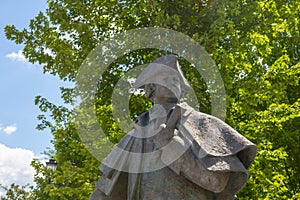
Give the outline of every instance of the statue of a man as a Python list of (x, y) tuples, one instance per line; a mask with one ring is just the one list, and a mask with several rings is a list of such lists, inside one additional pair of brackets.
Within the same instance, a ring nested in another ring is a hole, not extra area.
[(153, 107), (138, 117), (132, 129), (110, 153), (100, 167), (102, 174), (89, 200), (116, 199), (138, 200), (167, 199), (207, 200), (214, 199), (220, 199), (225, 200), (234, 199), (235, 194), (243, 188), (248, 178), (248, 168), (253, 161), (256, 154), (256, 146), (220, 119), (197, 111), (185, 103), (179, 103), (180, 96), (190, 88), (181, 70), (176, 56), (168, 55), (157, 59), (146, 67), (136, 80), (135, 87), (144, 89), (147, 97), (153, 102)]

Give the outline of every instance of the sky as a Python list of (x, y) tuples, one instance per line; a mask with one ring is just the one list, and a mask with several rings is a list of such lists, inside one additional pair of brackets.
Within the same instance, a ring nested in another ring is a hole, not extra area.
[(34, 103), (35, 96), (40, 95), (46, 98), (57, 105), (62, 105), (59, 87), (63, 86), (68, 84), (49, 74), (43, 74), (41, 65), (29, 63), (22, 54), (23, 45), (17, 45), (13, 42), (6, 39), (4, 31), (4, 27), (9, 24), (14, 25), (19, 29), (27, 28), (30, 20), (36, 16), (39, 11), (45, 11), (47, 6), (46, 0), (5, 0), (1, 1), (0, 12), (0, 184), (7, 186), (13, 183), (21, 185), (29, 184), (33, 184), (33, 180), (34, 170), (30, 167), (30, 163), (33, 158), (46, 159), (41, 153), (48, 147), (52, 148), (51, 142), (52, 137), (49, 130), (39, 131), (35, 129), (39, 122), (36, 117), (41, 113), (38, 108)]

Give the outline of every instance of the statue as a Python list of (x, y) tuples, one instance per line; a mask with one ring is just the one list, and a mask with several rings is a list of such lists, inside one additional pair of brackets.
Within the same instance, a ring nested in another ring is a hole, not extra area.
[(181, 70), (176, 56), (168, 55), (159, 58), (147, 66), (137, 79), (134, 87), (144, 89), (147, 97), (153, 102), (153, 108), (138, 116), (132, 129), (111, 152), (99, 168), (102, 172), (102, 176), (97, 183), (94, 191), (89, 200), (124, 199), (132, 200), (169, 199), (205, 200), (216, 199), (228, 200), (234, 198), (247, 182), (248, 174), (247, 170), (253, 161), (256, 154), (256, 146), (220, 119), (197, 111), (185, 103), (179, 103), (180, 95), (190, 88)]

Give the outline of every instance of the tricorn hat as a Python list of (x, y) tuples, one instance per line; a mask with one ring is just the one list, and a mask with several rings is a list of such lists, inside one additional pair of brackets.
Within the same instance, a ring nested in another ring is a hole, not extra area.
[(157, 59), (148, 65), (140, 74), (137, 78), (134, 85), (134, 88), (138, 89), (139, 88), (143, 88), (147, 84), (153, 83), (162, 85), (170, 89), (175, 95), (179, 100), (180, 98), (180, 93), (189, 91), (190, 87), (181, 70), (179, 65), (177, 56), (171, 54), (169, 55), (163, 56)]

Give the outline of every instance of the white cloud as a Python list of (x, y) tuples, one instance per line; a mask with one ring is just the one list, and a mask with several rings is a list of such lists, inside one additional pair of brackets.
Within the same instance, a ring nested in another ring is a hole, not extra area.
[(12, 134), (12, 133), (16, 132), (17, 128), (17, 126), (15, 124), (3, 127), (0, 123), (0, 131), (1, 131), (8, 135)]
[(6, 55), (6, 57), (14, 61), (22, 62), (23, 63), (27, 63), (27, 60), (24, 55), (22, 51), (23, 50), (19, 50), (16, 54), (16, 52), (12, 52), (12, 53)]
[(44, 51), (44, 54), (46, 54), (54, 58), (55, 56), (54, 52), (50, 49), (48, 48), (47, 47)]
[[(30, 165), (30, 164), (34, 157), (35, 157), (33, 152), (32, 151), (20, 148), (10, 148), (2, 144), (0, 144), (0, 183), (5, 186), (9, 186), (13, 183), (20, 185), (25, 185), (29, 183), (30, 185), (34, 185), (33, 180), (34, 175), (35, 171), (34, 170)], [(1, 195), (1, 190), (0, 192), (0, 197)]]

